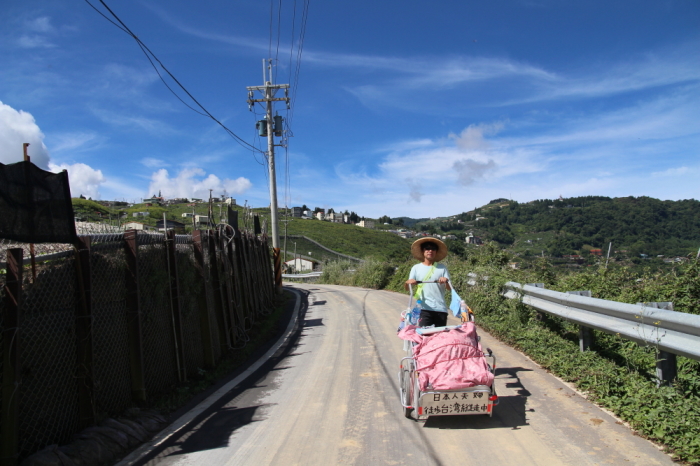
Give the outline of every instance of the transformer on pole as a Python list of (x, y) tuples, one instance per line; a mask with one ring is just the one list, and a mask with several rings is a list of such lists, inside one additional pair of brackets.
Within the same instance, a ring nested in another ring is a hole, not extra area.
[[(273, 101), (284, 101), (289, 109), (290, 101), (288, 94), (289, 84), (272, 84), (272, 60), (263, 59), (263, 70), (264, 86), (248, 86), (248, 103), (251, 110), (256, 102), (264, 102), (266, 106), (266, 117), (255, 124), (260, 136), (268, 138), (268, 149), (267, 156), (269, 172), (271, 220), (271, 233), (274, 253), (275, 275), (275, 281), (277, 292), (281, 294), (282, 288), (278, 218), (278, 211), (276, 179), (274, 156), (274, 136), (281, 137), (283, 133), (283, 118), (278, 115), (273, 116)], [(284, 97), (276, 97), (277, 91), (284, 89)], [(258, 99), (254, 98), (256, 92), (260, 92), (263, 97)]]

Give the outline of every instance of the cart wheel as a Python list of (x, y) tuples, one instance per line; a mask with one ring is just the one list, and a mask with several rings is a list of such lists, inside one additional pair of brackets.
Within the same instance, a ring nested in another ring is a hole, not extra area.
[[(402, 373), (402, 387), (401, 387), (403, 398), (403, 404), (408, 405), (412, 404), (413, 387), (411, 386), (411, 382), (410, 371), (404, 370)], [(404, 408), (404, 414), (406, 418), (412, 419), (413, 408)]]

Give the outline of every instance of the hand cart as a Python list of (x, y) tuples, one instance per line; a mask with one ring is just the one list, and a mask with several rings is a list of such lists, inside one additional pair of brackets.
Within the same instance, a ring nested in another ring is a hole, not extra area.
[[(492, 416), (494, 407), (499, 403), (495, 388), (495, 382), (490, 386), (483, 385), (453, 390), (435, 390), (421, 391), (416, 370), (416, 361), (413, 354), (414, 343), (404, 339), (404, 346), (407, 356), (401, 359), (399, 374), (400, 397), (405, 417), (410, 419), (423, 420), (431, 416), (460, 415), (485, 415)], [(496, 366), (496, 357), (488, 347), (483, 355), (486, 361), (489, 371), (494, 375)], [(450, 330), (460, 326), (449, 326), (426, 329), (422, 331), (423, 335), (427, 334)], [(402, 313), (402, 318), (407, 319), (406, 315), (412, 308), (413, 296), (412, 289), (409, 285), (410, 296), (408, 310)], [(473, 322), (475, 317), (469, 312), (469, 320)], [(427, 283), (438, 283), (436, 282), (423, 282)]]

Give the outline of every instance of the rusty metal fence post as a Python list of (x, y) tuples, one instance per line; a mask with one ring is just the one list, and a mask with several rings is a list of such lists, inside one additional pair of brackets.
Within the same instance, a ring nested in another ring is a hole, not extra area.
[(19, 388), (21, 381), (21, 362), (19, 358), (20, 336), (20, 331), (22, 320), (22, 286), (23, 252), (21, 248), (7, 249), (7, 262), (4, 304), (2, 348), (3, 353), (2, 406), (2, 415), (0, 445), (0, 465), (5, 466), (13, 466), (17, 464), (18, 454), (19, 398)]
[(142, 328), (139, 292), (138, 241), (137, 229), (124, 232), (124, 243), (126, 259), (126, 296), (128, 331), (132, 398), (138, 403), (146, 403), (146, 394), (142, 337)]
[(179, 287), (177, 268), (177, 262), (175, 242), (175, 230), (168, 230), (166, 237), (166, 248), (168, 260), (169, 284), (171, 308), (171, 312), (173, 323), (173, 328), (179, 380), (186, 381), (187, 377), (183, 339), (182, 322)]
[(78, 390), (79, 423), (80, 429), (95, 425), (95, 412), (93, 395), (93, 381), (92, 312), (90, 254), (91, 241), (90, 237), (79, 237), (75, 245), (76, 251), (76, 271), (78, 299), (76, 299), (77, 305), (75, 309), (76, 353), (76, 375)]
[(217, 319), (220, 338), (220, 343), (222, 354), (227, 352), (231, 345), (228, 329), (229, 327), (223, 302), (220, 275), (218, 265), (216, 250), (216, 239), (214, 234), (214, 230), (209, 230), (208, 241), (209, 260), (214, 302), (215, 312)]
[(206, 295), (207, 295), (206, 274), (204, 259), (203, 243), (201, 230), (194, 230), (192, 235), (193, 239), (194, 262), (198, 273), (201, 284), (201, 295), (198, 300), (198, 307), (203, 350), (205, 366), (209, 369), (214, 367), (216, 363), (214, 350), (210, 317), (208, 311)]

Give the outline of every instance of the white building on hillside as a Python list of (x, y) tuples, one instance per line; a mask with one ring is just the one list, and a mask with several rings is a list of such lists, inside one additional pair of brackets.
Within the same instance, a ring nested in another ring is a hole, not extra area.
[(285, 262), (285, 265), (292, 268), (295, 272), (308, 271), (312, 271), (314, 263), (310, 260), (299, 258), (289, 260)]

